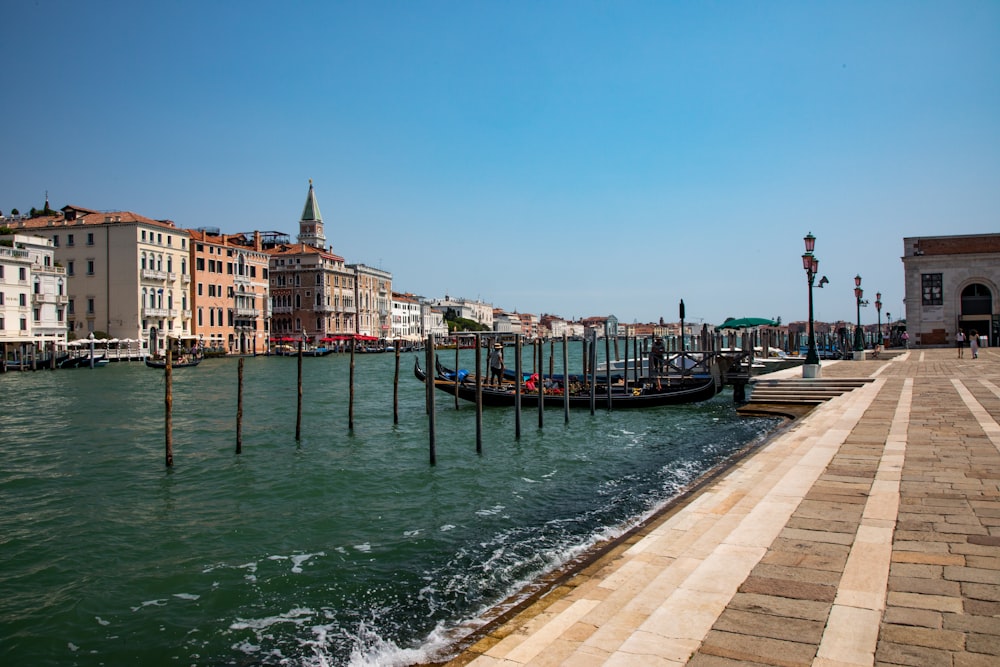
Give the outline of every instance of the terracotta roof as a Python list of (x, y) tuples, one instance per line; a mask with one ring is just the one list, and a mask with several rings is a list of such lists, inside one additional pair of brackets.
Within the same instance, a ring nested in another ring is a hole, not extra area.
[(156, 220), (128, 211), (91, 212), (79, 213), (88, 210), (75, 207), (66, 207), (78, 212), (76, 220), (67, 220), (62, 213), (49, 216), (42, 216), (18, 222), (16, 226), (20, 228), (30, 228), (73, 227), (81, 225), (93, 225), (131, 223), (139, 223), (166, 228), (176, 231), (186, 231), (176, 228), (173, 222), (168, 220)]
[(290, 256), (308, 254), (316, 254), (335, 261), (344, 261), (344, 258), (317, 247), (301, 243), (294, 244), (282, 244), (266, 251), (269, 255), (282, 256)]

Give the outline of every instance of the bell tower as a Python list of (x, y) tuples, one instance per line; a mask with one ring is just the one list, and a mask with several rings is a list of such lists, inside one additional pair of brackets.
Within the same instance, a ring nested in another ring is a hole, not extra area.
[(322, 217), (316, 199), (312, 179), (309, 179), (309, 187), (307, 198), (299, 225), (298, 241), (303, 244), (325, 249), (326, 238), (324, 234)]

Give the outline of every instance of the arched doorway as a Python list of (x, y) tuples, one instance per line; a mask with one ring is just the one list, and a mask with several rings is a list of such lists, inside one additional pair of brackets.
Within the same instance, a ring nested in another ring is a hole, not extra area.
[(991, 346), (996, 346), (1000, 343), (997, 339), (1000, 328), (1000, 315), (993, 315), (993, 295), (989, 287), (981, 283), (972, 283), (963, 288), (961, 295), (961, 308), (959, 318), (959, 326), (968, 336), (971, 331), (976, 331), (977, 335), (986, 336)]

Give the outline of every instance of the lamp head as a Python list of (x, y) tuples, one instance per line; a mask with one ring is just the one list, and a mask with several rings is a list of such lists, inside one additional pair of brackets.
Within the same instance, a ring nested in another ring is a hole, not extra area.
[(860, 275), (856, 275), (854, 280), (855, 282), (856, 287), (860, 287), (862, 280), (862, 279)]
[(804, 237), (805, 247), (807, 253), (812, 253), (814, 249), (816, 237), (810, 232)]
[(813, 257), (809, 252), (802, 254), (802, 261), (803, 267), (806, 271), (810, 271), (812, 266), (813, 261)]
[(863, 289), (859, 287), (856, 287), (854, 291), (856, 298), (860, 301), (863, 295)]

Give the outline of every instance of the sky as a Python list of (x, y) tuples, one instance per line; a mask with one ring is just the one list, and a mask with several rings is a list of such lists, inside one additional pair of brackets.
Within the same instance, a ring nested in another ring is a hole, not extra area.
[(707, 2), (633, 1), (159, 2), (11, 0), (1, 4), (0, 212), (50, 205), (129, 211), (189, 228), (219, 227), (225, 234), (265, 229), (295, 235), (312, 178), (331, 249), (343, 258), (392, 271), (394, 291), (478, 299), (504, 309), (574, 318), (613, 314), (622, 322), (676, 321), (681, 298), (689, 321), (717, 324), (730, 317), (808, 318), (808, 288), (801, 258), (806, 233), (814, 233), (820, 272), (830, 283), (813, 294), (817, 321), (857, 320), (853, 276), (861, 274), (869, 306), (861, 310), (862, 323), (875, 323), (874, 295), (882, 292), (882, 318), (904, 316), (903, 237), (1000, 232), (1000, 2)]

